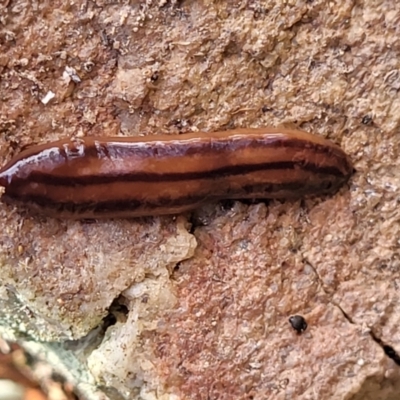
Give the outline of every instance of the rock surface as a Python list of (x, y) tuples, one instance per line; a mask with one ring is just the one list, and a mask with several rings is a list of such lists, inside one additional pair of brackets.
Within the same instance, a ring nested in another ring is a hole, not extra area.
[[(97, 2), (28, 1), (18, 0), (0, 4), (0, 160), (1, 166), (24, 146), (76, 135), (136, 135), (290, 124), (334, 140), (352, 157), (357, 171), (349, 185), (334, 196), (297, 201), (211, 204), (189, 215), (100, 222), (75, 222), (35, 217), (0, 203), (0, 332), (4, 338), (18, 342), (34, 355), (47, 360), (72, 382), (83, 399), (201, 400), (206, 399), (375, 399), (397, 399), (400, 395), (399, 219), (400, 160), (400, 53), (400, 4), (388, 0), (352, 1), (242, 1), (220, 2), (216, 0)], [(292, 314), (302, 314), (309, 327), (298, 335), (287, 321)]]

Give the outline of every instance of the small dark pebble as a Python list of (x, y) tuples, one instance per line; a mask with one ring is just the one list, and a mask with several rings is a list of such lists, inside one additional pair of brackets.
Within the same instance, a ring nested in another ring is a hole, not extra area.
[(263, 113), (269, 112), (273, 110), (273, 108), (269, 107), (265, 105), (264, 105), (261, 110), (262, 110)]
[(155, 71), (151, 76), (151, 78), (150, 78), (152, 82), (156, 82), (158, 80), (159, 76), (159, 72), (157, 71)]
[(298, 315), (294, 315), (289, 318), (289, 321), (293, 329), (297, 331), (299, 334), (303, 332), (307, 329), (307, 323), (303, 316)]
[(373, 119), (370, 115), (365, 115), (362, 119), (362, 124), (367, 125), (372, 125)]

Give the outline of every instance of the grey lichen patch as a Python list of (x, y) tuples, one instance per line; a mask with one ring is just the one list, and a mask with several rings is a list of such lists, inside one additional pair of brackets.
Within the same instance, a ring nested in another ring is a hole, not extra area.
[[(191, 256), (196, 245), (194, 238), (187, 232), (184, 219), (177, 219), (175, 223), (167, 219), (149, 219), (147, 224), (130, 221), (120, 221), (91, 224), (82, 222), (64, 224), (59, 221), (42, 221), (26, 218), (24, 224), (31, 224), (29, 231), (23, 238), (16, 234), (6, 239), (15, 241), (3, 261), (2, 274), (2, 282), (31, 312), (31, 318), (43, 320), (49, 325), (48, 329), (39, 329), (32, 335), (42, 340), (71, 339), (83, 336), (101, 322), (113, 300), (133, 284), (143, 282), (148, 275), (157, 278), (168, 279), (171, 270), (176, 263)], [(35, 241), (33, 237), (41, 237), (40, 241)]]
[(128, 398), (142, 394), (145, 399), (152, 392), (157, 393), (160, 384), (155, 364), (155, 360), (149, 335), (158, 329), (158, 321), (163, 313), (167, 310), (174, 308), (177, 301), (172, 283), (167, 279), (154, 279), (148, 278), (139, 284), (134, 285), (123, 293), (123, 300), (130, 310), (127, 320), (123, 323), (118, 323), (109, 329), (101, 345), (91, 355), (88, 360), (89, 369), (97, 381), (108, 387), (114, 387)]

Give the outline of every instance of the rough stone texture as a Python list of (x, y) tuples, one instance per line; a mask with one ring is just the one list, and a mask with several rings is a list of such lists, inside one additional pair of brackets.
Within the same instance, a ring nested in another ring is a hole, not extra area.
[[(255, 399), (397, 399), (400, 395), (399, 271), (400, 109), (400, 5), (390, 0), (342, 1), (219, 1), (215, 0), (94, 2), (4, 1), (0, 6), (0, 160), (2, 164), (24, 146), (74, 135), (131, 135), (290, 124), (334, 140), (353, 158), (357, 172), (349, 185), (331, 198), (249, 204), (235, 202), (210, 205), (193, 213), (175, 218), (148, 218), (131, 221), (71, 222), (36, 218), (1, 203), (0, 262), (1, 334), (9, 340), (16, 340), (35, 355), (46, 359), (75, 384), (83, 399)], [(309, 329), (297, 336), (287, 321), (291, 314), (304, 315)]]

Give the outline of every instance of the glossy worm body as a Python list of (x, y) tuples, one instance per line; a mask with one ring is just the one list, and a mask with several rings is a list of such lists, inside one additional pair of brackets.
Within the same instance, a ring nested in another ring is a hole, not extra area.
[(129, 217), (174, 214), (193, 209), (209, 201), (224, 199), (253, 199), (298, 197), (309, 194), (321, 194), (333, 192), (349, 179), (353, 169), (350, 159), (339, 147), (327, 140), (308, 133), (283, 129), (241, 129), (221, 132), (184, 134), (178, 136), (116, 137), (91, 137), (73, 140), (67, 139), (32, 147), (22, 152), (0, 170), (0, 186), (6, 188), (1, 200), (15, 204), (20, 204), (46, 215), (63, 218), (100, 218)]

